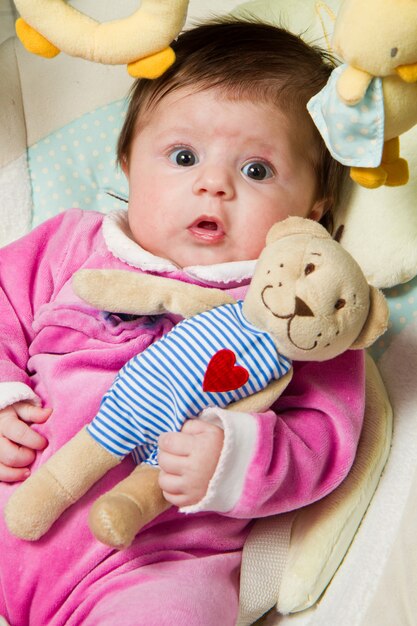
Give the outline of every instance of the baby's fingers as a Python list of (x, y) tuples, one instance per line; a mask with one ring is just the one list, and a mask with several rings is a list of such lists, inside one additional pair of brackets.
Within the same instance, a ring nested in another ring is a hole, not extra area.
[(183, 478), (179, 476), (175, 476), (170, 474), (166, 474), (164, 471), (160, 471), (159, 480), (159, 485), (165, 498), (169, 503), (178, 507), (186, 506), (195, 503), (198, 499), (194, 499), (188, 494), (185, 482)]
[(13, 405), (14, 410), (21, 420), (26, 422), (41, 423), (45, 422), (52, 413), (52, 409), (39, 407), (27, 402), (20, 402)]
[(181, 456), (170, 453), (160, 449), (158, 456), (158, 464), (161, 470), (162, 470), (166, 473), (176, 475), (182, 475), (184, 471), (184, 467), (188, 460), (188, 456)]
[(181, 477), (168, 474), (163, 471), (160, 471), (159, 478), (159, 487), (163, 490), (164, 494), (175, 495), (183, 495), (185, 490), (184, 485), (184, 479)]
[(47, 444), (47, 440), (24, 422), (11, 413), (10, 415), (4, 415), (1, 421), (1, 435), (15, 444), (36, 450), (43, 450)]
[(0, 482), (8, 482), (6, 483), (19, 482), (24, 480), (30, 475), (30, 471), (26, 468), (19, 468), (9, 467), (1, 463), (0, 464)]
[(0, 467), (4, 468), (5, 467), (15, 469), (23, 468), (27, 470), (27, 467), (34, 461), (35, 455), (34, 450), (20, 446), (3, 437), (0, 437)]
[(158, 442), (159, 450), (174, 455), (187, 457), (189, 455), (193, 448), (194, 439), (192, 435), (188, 435), (182, 432), (167, 432), (160, 435)]

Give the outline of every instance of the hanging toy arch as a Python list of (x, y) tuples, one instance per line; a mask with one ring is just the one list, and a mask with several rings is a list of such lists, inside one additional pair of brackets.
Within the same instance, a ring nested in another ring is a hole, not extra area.
[(101, 23), (76, 9), (63, 0), (14, 0), (21, 17), (16, 21), (16, 33), (26, 49), (35, 54), (48, 58), (53, 58), (62, 51), (69, 55), (104, 64), (127, 64), (128, 73), (134, 77), (155, 78), (162, 74), (175, 60), (175, 54), (170, 45), (183, 27), (187, 14), (188, 0), (142, 0), (139, 8), (128, 17)]

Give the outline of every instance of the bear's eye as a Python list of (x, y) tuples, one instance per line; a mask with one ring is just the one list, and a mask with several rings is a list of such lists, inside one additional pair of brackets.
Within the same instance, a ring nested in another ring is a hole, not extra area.
[(346, 301), (343, 299), (338, 299), (335, 304), (334, 306), (336, 310), (340, 310), (341, 309), (346, 305)]
[(304, 271), (305, 275), (308, 275), (315, 271), (315, 265), (312, 263), (308, 263), (310, 264), (307, 264)]

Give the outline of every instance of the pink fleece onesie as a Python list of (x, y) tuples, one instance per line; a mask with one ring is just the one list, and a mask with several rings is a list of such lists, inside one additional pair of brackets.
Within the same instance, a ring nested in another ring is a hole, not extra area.
[[(267, 413), (252, 415), (214, 408), (205, 410), (203, 417), (224, 427), (225, 441), (221, 457), (204, 499), (179, 511), (173, 506), (142, 530), (130, 548), (119, 552), (102, 545), (91, 536), (85, 519), (93, 500), (132, 470), (132, 461), (128, 457), (60, 518), (51, 530), (38, 542), (24, 542), (10, 535), (0, 517), (1, 554), (0, 561), (0, 613), (14, 626), (114, 626), (171, 626), (177, 622), (197, 626), (231, 626), (236, 621), (241, 550), (254, 518), (285, 512), (317, 500), (335, 488), (346, 475), (354, 459), (364, 414), (364, 361), (362, 352), (350, 351), (328, 363), (294, 363), (294, 377), (287, 390)], [(96, 414), (102, 395), (110, 387), (118, 370), (130, 359), (168, 331), (179, 320), (173, 316), (143, 317), (131, 320), (97, 311), (81, 301), (72, 291), (71, 276), (80, 268), (126, 269), (156, 273), (178, 280), (228, 289), (236, 298), (243, 296), (254, 265), (250, 263), (178, 269), (169, 262), (143, 251), (130, 237), (124, 213), (107, 216), (72, 209), (41, 225), (27, 236), (0, 251), (0, 408), (26, 398), (54, 408), (46, 423), (35, 428), (49, 440), (49, 446), (37, 456), (33, 469), (42, 463)], [(0, 483), (1, 508), (17, 485)]]

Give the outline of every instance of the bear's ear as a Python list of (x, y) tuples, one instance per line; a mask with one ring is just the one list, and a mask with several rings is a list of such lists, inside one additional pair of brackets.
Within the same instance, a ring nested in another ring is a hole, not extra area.
[(381, 291), (370, 285), (370, 306), (368, 316), (362, 329), (359, 335), (351, 346), (351, 349), (361, 349), (366, 348), (373, 344), (379, 336), (383, 334), (387, 329), (389, 316), (389, 309), (385, 298)]
[(291, 216), (280, 222), (278, 222), (271, 227), (267, 235), (266, 241), (266, 245), (290, 235), (309, 235), (320, 238), (331, 238), (331, 236), (328, 232), (322, 225), (315, 221), (310, 219), (295, 216)]

